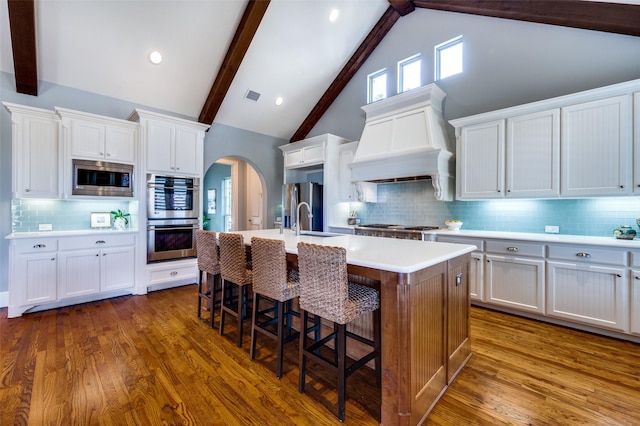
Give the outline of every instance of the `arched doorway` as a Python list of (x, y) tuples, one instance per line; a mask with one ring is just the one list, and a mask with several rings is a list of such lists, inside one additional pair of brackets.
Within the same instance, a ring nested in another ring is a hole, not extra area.
[(203, 181), (203, 203), (204, 227), (217, 232), (256, 229), (264, 228), (266, 203), (265, 188), (264, 180), (257, 170), (243, 159), (226, 157), (218, 160), (212, 164), (206, 172)]

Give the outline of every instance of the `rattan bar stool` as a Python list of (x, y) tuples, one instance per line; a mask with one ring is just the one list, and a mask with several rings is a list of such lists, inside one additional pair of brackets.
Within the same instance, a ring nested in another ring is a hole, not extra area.
[[(255, 360), (255, 351), (258, 333), (261, 333), (275, 340), (277, 348), (276, 377), (280, 379), (282, 375), (283, 353), (284, 343), (298, 339), (299, 333), (292, 328), (292, 316), (298, 314), (292, 311), (292, 302), (299, 294), (298, 270), (287, 268), (287, 260), (284, 241), (254, 237), (251, 240), (251, 252), (253, 271), (253, 312), (250, 353), (250, 359)], [(261, 301), (269, 306), (261, 310), (260, 305)]]
[(216, 307), (220, 302), (221, 290), (221, 270), (219, 260), (219, 255), (216, 232), (210, 231), (202, 230), (198, 229), (196, 233), (197, 262), (199, 271), (198, 280), (198, 299), (197, 312), (198, 318), (202, 318), (202, 303), (205, 299), (210, 312), (210, 327), (213, 328), (214, 320), (214, 311)]
[[(298, 262), (300, 278), (300, 294), (299, 298), (302, 320), (299, 351), (299, 392), (305, 392), (306, 362), (308, 357), (338, 373), (338, 403), (337, 416), (340, 421), (345, 420), (346, 378), (371, 360), (375, 360), (376, 379), (379, 387), (381, 379), (381, 361), (380, 348), (381, 336), (379, 292), (375, 289), (349, 282), (347, 273), (346, 250), (342, 248), (303, 243), (298, 244)], [(321, 317), (334, 323), (333, 332), (317, 341), (309, 341), (308, 313)], [(346, 330), (347, 324), (359, 316), (369, 312), (373, 312), (373, 341)], [(372, 346), (372, 351), (358, 360), (348, 361), (346, 353), (347, 336)], [(329, 342), (334, 343), (329, 357), (324, 350)]]
[[(223, 336), (225, 321), (225, 314), (230, 314), (237, 318), (237, 346), (242, 347), (243, 327), (243, 320), (249, 317), (250, 311), (247, 309), (251, 301), (250, 294), (250, 289), (252, 282), (252, 276), (251, 263), (247, 261), (246, 250), (242, 234), (228, 233), (221, 232), (219, 236), (220, 261), (222, 282), (222, 300), (220, 304), (220, 320), (219, 333)], [(236, 290), (235, 295), (233, 290)]]

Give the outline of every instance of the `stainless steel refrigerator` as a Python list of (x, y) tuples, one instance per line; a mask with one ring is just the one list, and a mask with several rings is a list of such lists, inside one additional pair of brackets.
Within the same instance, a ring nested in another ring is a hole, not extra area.
[(300, 216), (301, 230), (323, 231), (323, 188), (322, 184), (310, 182), (283, 184), (282, 198), (283, 214), (283, 227), (291, 229), (296, 220), (296, 215), (299, 203), (304, 202), (308, 203), (313, 217), (309, 218), (307, 207), (303, 205), (300, 209)]

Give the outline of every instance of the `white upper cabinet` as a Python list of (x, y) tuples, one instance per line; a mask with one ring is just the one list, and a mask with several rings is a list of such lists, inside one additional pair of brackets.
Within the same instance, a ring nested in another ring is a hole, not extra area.
[(610, 98), (578, 104), (562, 108), (562, 196), (626, 195), (630, 193), (632, 160), (631, 129), (631, 103), (629, 94)]
[[(640, 99), (640, 79), (624, 83), (449, 121), (456, 128), (457, 150), (457, 198), (463, 200), (495, 198), (539, 198), (613, 196), (627, 195), (640, 192)], [(632, 116), (632, 111), (635, 115), (635, 134)], [(635, 106), (632, 110), (632, 98)]]
[(500, 198), (504, 196), (504, 155), (505, 123), (503, 119), (463, 127), (457, 141), (457, 199), (465, 199)]
[(633, 128), (634, 164), (633, 163), (634, 171), (634, 187), (633, 191), (635, 195), (640, 194), (640, 91), (633, 94), (633, 99), (634, 105), (633, 109), (634, 113), (633, 120)]
[(165, 173), (175, 175), (201, 176), (203, 172), (203, 153), (204, 133), (210, 126), (142, 110), (136, 110), (130, 115), (129, 120), (138, 121), (142, 128), (142, 138), (145, 163), (144, 169), (149, 172)]
[(137, 141), (136, 134), (138, 125), (127, 121), (60, 108), (56, 108), (57, 113), (62, 117), (62, 123), (69, 146), (70, 158), (102, 160), (110, 162), (123, 163), (136, 163)]
[(13, 104), (3, 103), (11, 114), (12, 128), (12, 186), (13, 198), (60, 198), (60, 175), (61, 165), (59, 136), (60, 130), (58, 117), (54, 112)]
[(321, 164), (325, 161), (325, 149), (326, 141), (321, 139), (315, 140), (315, 139), (310, 143), (303, 141), (294, 143), (290, 146), (280, 147), (283, 151), (285, 168), (293, 168), (306, 167)]
[(553, 110), (545, 111), (509, 118), (507, 122), (506, 171), (506, 196), (511, 197), (558, 197), (560, 185), (560, 112), (558, 108)]

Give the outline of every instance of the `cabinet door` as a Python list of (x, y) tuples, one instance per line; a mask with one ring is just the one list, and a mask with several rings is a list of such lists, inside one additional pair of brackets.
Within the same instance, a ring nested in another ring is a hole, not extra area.
[(634, 171), (634, 193), (640, 193), (640, 92), (636, 92), (633, 96), (634, 108), (633, 106), (634, 115), (633, 119), (634, 161), (633, 167)]
[(107, 291), (133, 287), (134, 283), (134, 261), (135, 251), (134, 247), (118, 247), (112, 248), (102, 249), (100, 253), (101, 262), (100, 267), (100, 271), (101, 291)]
[(14, 173), (14, 198), (59, 198), (59, 175), (60, 171), (59, 162), (58, 121), (37, 118), (25, 117), (21, 125), (20, 134), (14, 144), (13, 148), (16, 152), (17, 161)]
[(504, 125), (504, 120), (499, 120), (466, 127), (462, 128), (457, 149), (458, 166), (457, 181), (459, 199), (471, 199), (500, 198), (504, 197), (504, 142), (505, 138)]
[(176, 126), (175, 131), (175, 145), (173, 151), (174, 159), (173, 163), (174, 171), (181, 174), (200, 175), (202, 168), (202, 159), (200, 155), (201, 149), (199, 149), (200, 142), (199, 131), (185, 127), (180, 126)]
[(135, 162), (135, 130), (131, 128), (126, 128), (110, 125), (106, 126), (105, 145), (105, 159), (111, 161), (133, 163)]
[(469, 324), (469, 311), (470, 307), (469, 290), (469, 284), (471, 277), (471, 265), (474, 261), (468, 255), (459, 257), (449, 261), (448, 276), (447, 303), (447, 342), (448, 370), (447, 375), (448, 383), (451, 383), (455, 376), (466, 362), (471, 353), (471, 348)]
[(297, 150), (289, 151), (284, 153), (284, 161), (285, 167), (297, 167), (301, 165), (303, 161), (303, 152), (302, 148)]
[(351, 143), (345, 144), (339, 147), (339, 167), (338, 171), (339, 175), (339, 196), (341, 201), (350, 202), (355, 201), (355, 194), (354, 185), (351, 180), (351, 166), (357, 146), (357, 141), (356, 143)]
[(470, 271), (469, 288), (470, 296), (471, 300), (484, 301), (483, 283), (484, 272), (484, 255), (480, 253), (475, 252), (471, 253)]
[(173, 173), (173, 153), (174, 127), (170, 124), (158, 121), (149, 120), (147, 127), (147, 142), (146, 146), (147, 168), (150, 171)]
[(544, 313), (544, 300), (545, 266), (544, 260), (505, 256), (487, 255), (485, 264), (486, 290), (486, 302), (509, 307), (524, 311)]
[(621, 331), (628, 331), (629, 296), (627, 274), (624, 268), (617, 268), (575, 263), (549, 261), (548, 266), (547, 315), (561, 318), (580, 323)]
[(559, 173), (560, 159), (560, 109), (556, 109), (507, 119), (506, 172), (506, 189), (508, 197), (555, 197), (559, 195), (560, 181)]
[(97, 293), (100, 291), (100, 254), (99, 250), (72, 250), (58, 252), (59, 264), (59, 299), (67, 298)]
[(51, 301), (55, 301), (57, 296), (57, 265), (56, 252), (50, 252), (46, 253), (22, 254), (16, 256), (15, 265), (11, 265), (15, 272), (15, 278), (11, 284), (10, 292), (15, 290), (18, 295), (18, 300), (15, 301), (15, 305), (20, 306), (32, 304), (38, 304)]
[(631, 270), (632, 277), (631, 284), (631, 304), (630, 306), (631, 312), (630, 319), (631, 317), (630, 332), (634, 334), (640, 334), (640, 270)]
[(105, 159), (105, 124), (76, 119), (70, 120), (70, 146), (72, 158)]
[(317, 145), (303, 148), (303, 163), (306, 165), (318, 164), (324, 162), (324, 144), (319, 144)]
[(630, 96), (625, 95), (562, 108), (562, 137), (561, 141), (562, 151), (562, 181), (561, 195), (568, 196), (624, 195), (630, 193), (632, 156), (631, 143), (631, 117)]

